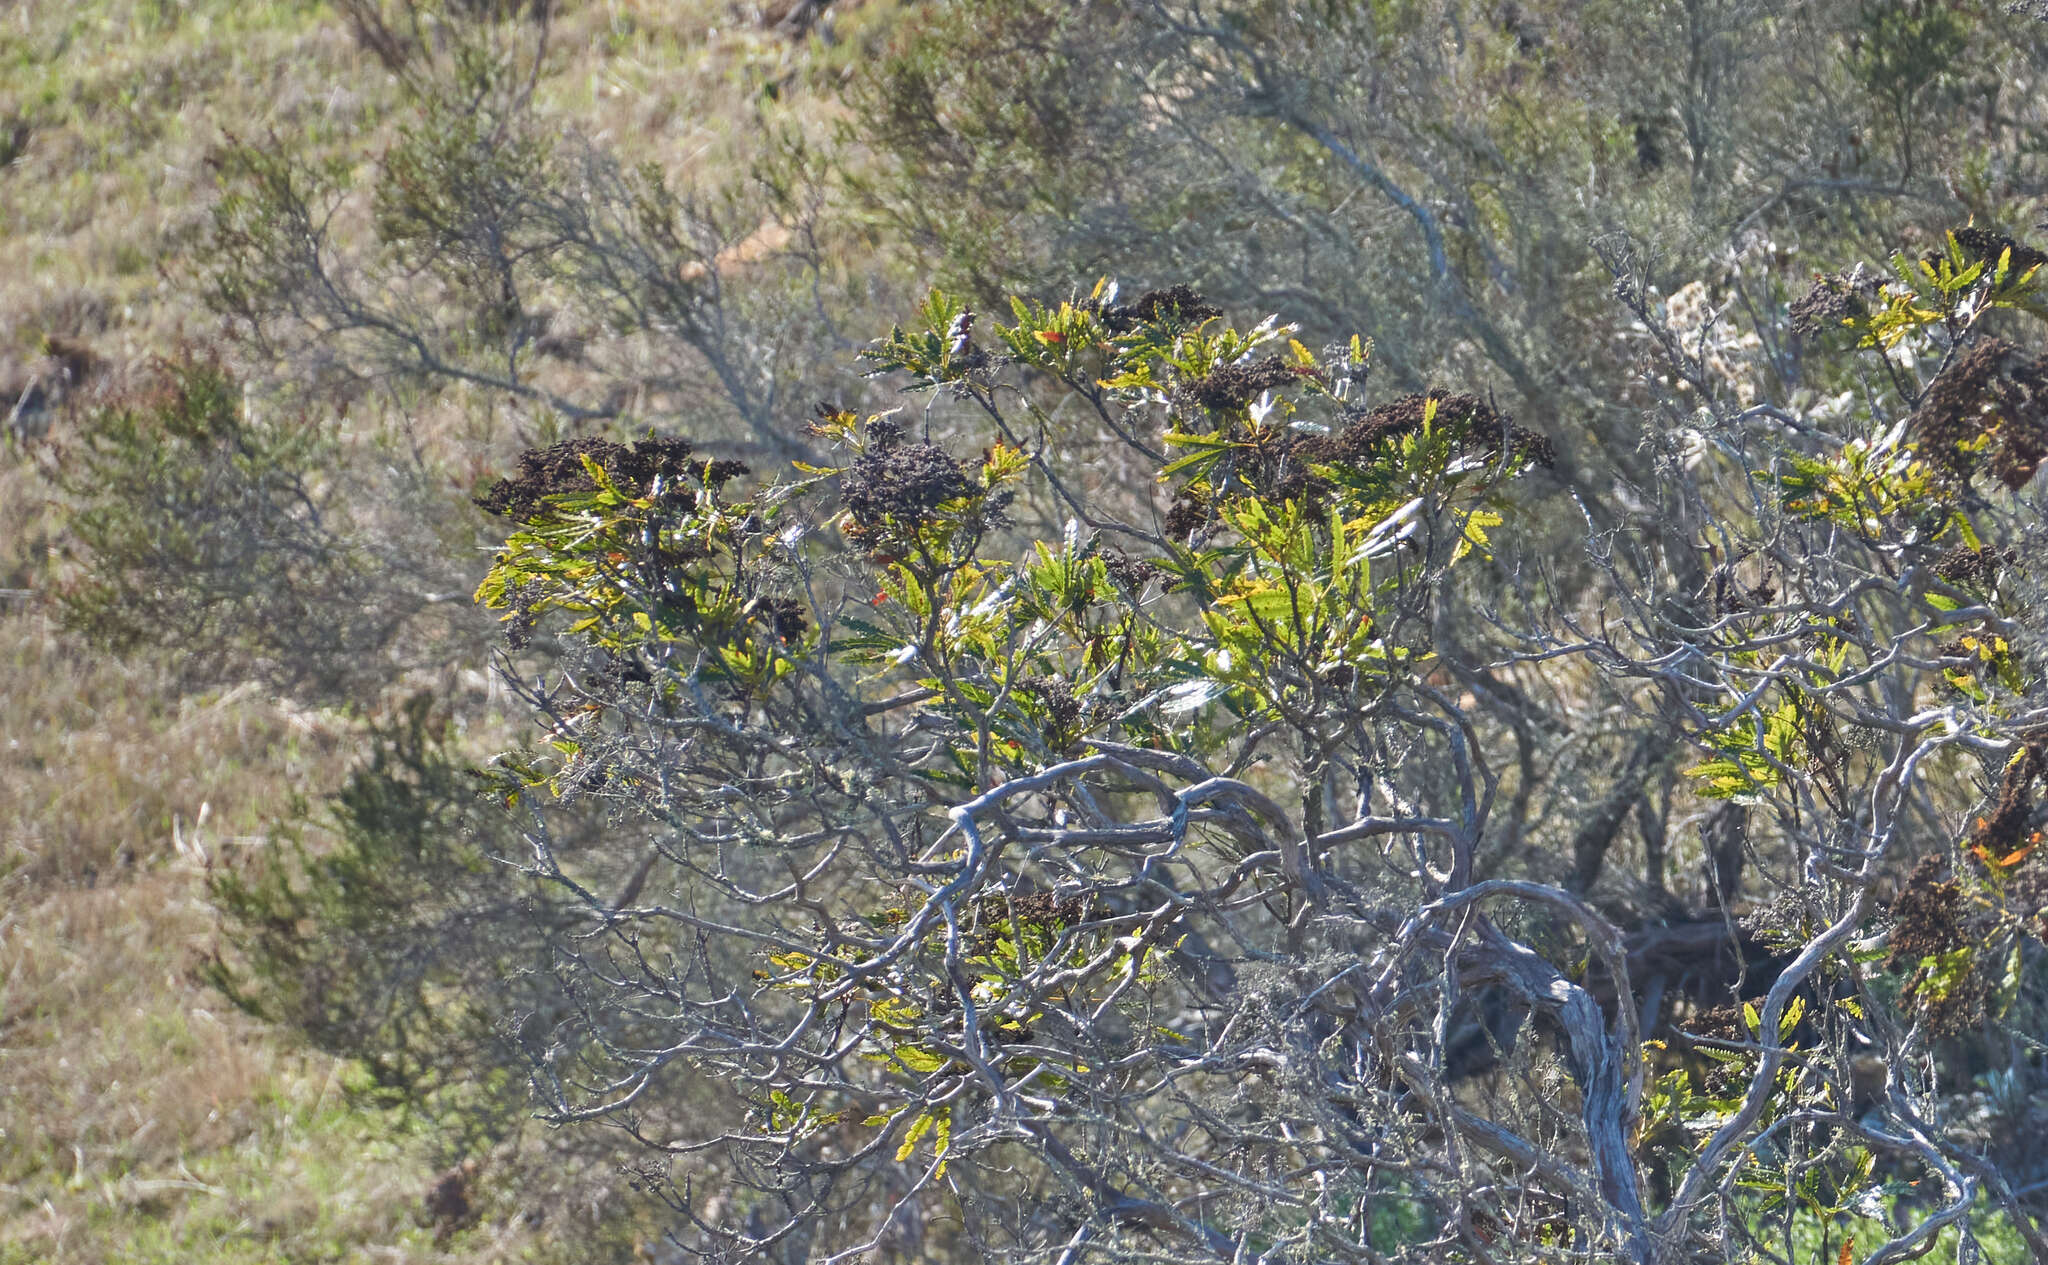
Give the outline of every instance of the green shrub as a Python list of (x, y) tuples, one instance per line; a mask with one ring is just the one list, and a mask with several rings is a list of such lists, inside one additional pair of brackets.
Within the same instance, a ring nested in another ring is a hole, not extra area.
[[(437, 609), (461, 617), (433, 588), (456, 585), (433, 540), (436, 503), (425, 470), (394, 462), (361, 471), (361, 453), (332, 425), (304, 415), (273, 415), (216, 359), (189, 357), (156, 365), (143, 388), (87, 410), (73, 437), (47, 458), (55, 484), (68, 502), (71, 567), (57, 598), (66, 623), (93, 642), (121, 652), (150, 644), (177, 648), (187, 681), (197, 685), (257, 675), (284, 690), (319, 698), (359, 697), (405, 667), (405, 633)], [(410, 498), (411, 519), (398, 521), (388, 536), (373, 529), (380, 496)]]

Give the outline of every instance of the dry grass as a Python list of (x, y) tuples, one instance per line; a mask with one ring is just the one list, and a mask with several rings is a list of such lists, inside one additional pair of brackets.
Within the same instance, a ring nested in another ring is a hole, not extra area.
[(189, 980), (189, 969), (211, 938), (211, 915), (200, 900), (196, 866), (180, 863), (120, 885), (55, 890), (0, 917), (0, 1154), (0, 1261), (308, 1261), (365, 1257), (448, 1262), (507, 1258), (542, 1245), (534, 1230), (515, 1220), (484, 1224), (441, 1247), (415, 1215), (430, 1178), (423, 1142), (349, 1106), (343, 1065), (291, 1051)]
[(151, 666), (110, 661), (65, 640), (46, 616), (31, 611), (0, 623), (0, 732), (0, 890), (8, 893), (151, 878), (169, 862), (203, 863), (209, 853), (238, 844), (259, 843), (279, 811), (296, 796), (326, 789), (347, 728), (331, 718), (294, 711), (243, 687), (212, 697), (169, 698)]
[(397, 1247), (416, 1259), (431, 1259), (431, 1235), (412, 1220), (427, 1179), (426, 1148), (349, 1107), (341, 1065), (296, 1051), (232, 1011), (192, 978), (213, 937), (213, 916), (203, 901), (205, 865), (228, 848), (259, 846), (282, 806), (336, 778), (347, 727), (331, 719), (297, 713), (244, 689), (211, 698), (168, 698), (150, 665), (110, 662), (69, 646), (46, 617), (30, 610), (0, 621), (0, 899), (0, 1260), (323, 1260), (352, 1245)]
[(55, 0), (19, 0), (0, 19), (0, 119), (16, 121), (25, 132), (20, 152), (0, 177), (0, 275), (14, 279), (3, 294), (12, 327), (0, 345), (21, 356), (45, 333), (83, 335), (116, 361), (146, 355), (190, 316), (188, 306), (169, 299), (161, 270), (190, 244), (206, 213), (210, 180), (204, 157), (222, 133), (354, 128), (367, 122), (364, 95), (343, 91), (316, 96), (311, 85), (343, 82), (359, 58), (345, 36), (304, 3), (197, 4), (166, 0), (105, 0), (87, 5)]
[[(348, 1065), (306, 1050), (235, 1011), (195, 977), (215, 942), (214, 914), (205, 901), (206, 868), (239, 851), (262, 847), (293, 801), (327, 791), (349, 767), (354, 727), (334, 716), (298, 712), (245, 687), (207, 698), (172, 698), (149, 663), (118, 663), (78, 651), (43, 615), (28, 611), (0, 622), (0, 818), (6, 873), (0, 880), (0, 1240), (0, 1262), (395, 1260), (456, 1263), (557, 1258), (565, 1242), (582, 1250), (590, 1225), (526, 1222), (516, 1186), (477, 1194), (480, 1224), (442, 1240), (421, 1218), (422, 1198), (434, 1178), (435, 1139), (403, 1120), (355, 1106)], [(632, 1211), (610, 1203), (602, 1215), (616, 1223)], [(498, 1154), (485, 1179), (515, 1158)]]

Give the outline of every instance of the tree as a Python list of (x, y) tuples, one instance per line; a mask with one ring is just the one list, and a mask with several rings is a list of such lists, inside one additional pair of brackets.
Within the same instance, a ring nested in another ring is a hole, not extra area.
[[(242, 1010), (349, 1064), (341, 1083), (355, 1104), (389, 1111), (467, 1180), (481, 1164), (489, 1176), (452, 1204), (427, 1209), (446, 1228), (476, 1211), (571, 1223), (541, 1259), (601, 1259), (607, 1247), (622, 1253), (649, 1221), (624, 1199), (605, 1199), (621, 1157), (612, 1137), (586, 1130), (536, 1136), (523, 1056), (509, 1019), (544, 1025), (574, 1008), (549, 962), (551, 934), (573, 929), (555, 892), (512, 875), (521, 844), (518, 822), (479, 797), (475, 770), (450, 717), (457, 710), (429, 694), (417, 694), (385, 722), (368, 724), (368, 753), (328, 802), (280, 818), (271, 845), (254, 858), (231, 859), (209, 872), (208, 893), (221, 916), (222, 934), (203, 968), (204, 977)], [(554, 843), (590, 872), (618, 852), (604, 849), (605, 822), (558, 815)]]
[[(850, 1260), (880, 1250), (931, 1259), (1108, 1260), (1906, 1259), (1948, 1233), (1971, 1261), (1985, 1210), (2038, 1255), (2048, 1251), (2024, 1146), (1956, 1118), (1956, 1082), (1974, 1066), (2022, 1085), (2031, 1071), (2048, 866), (2032, 794), (2044, 768), (2030, 659), (2039, 504), (2024, 492), (2048, 447), (2039, 363), (1992, 330), (2042, 308), (2035, 251), (1971, 228), (1881, 285), (1830, 277), (1798, 309), (1813, 336), (1854, 341), (1899, 394), (1827, 416), (1753, 406), (1704, 421), (1704, 458), (1674, 471), (1710, 564), (1696, 585), (1619, 531), (1590, 534), (1597, 585), (1558, 584), (1516, 488), (1553, 450), (1479, 396), (1434, 390), (1372, 402), (1364, 342), (1311, 351), (1275, 318), (1241, 331), (1188, 288), (1014, 308), (1005, 327), (940, 293), (866, 354), (924, 404), (864, 418), (825, 407), (813, 427), (841, 459), (767, 479), (671, 438), (534, 450), (485, 500), (512, 529), (478, 596), (522, 630), (559, 627), (569, 654), (543, 671), (509, 660), (503, 677), (543, 719), (543, 743), (496, 768), (497, 793), (530, 815), (527, 870), (578, 922), (553, 951), (574, 1008), (531, 1044), (537, 1092), (552, 1120), (609, 1122), (674, 1162), (643, 1174), (676, 1213), (675, 1248), (706, 1259)], [(1658, 757), (1614, 804), (1548, 773), (1530, 732), (1603, 690), (1694, 758), (1674, 785)], [(1655, 786), (1701, 825), (1710, 907), (1669, 892), (1646, 811), (1640, 876), (1616, 875), (1609, 836)], [(648, 867), (617, 893), (551, 840), (558, 805), (608, 809)], [(725, 1111), (680, 1114), (669, 1104), (705, 1080), (732, 1094)], [(1063, 529), (1029, 530), (1034, 505), (1065, 518)]]

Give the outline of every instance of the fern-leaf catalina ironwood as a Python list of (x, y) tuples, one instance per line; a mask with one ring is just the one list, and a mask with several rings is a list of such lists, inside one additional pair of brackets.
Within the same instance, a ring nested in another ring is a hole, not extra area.
[[(708, 1259), (856, 1260), (876, 1250), (1023, 1260), (1689, 1260), (1756, 1241), (1785, 1209), (1847, 1217), (1887, 1181), (1919, 1179), (1932, 1200), (1868, 1238), (1860, 1260), (1901, 1260), (1987, 1205), (2048, 1246), (1990, 1154), (1921, 1118), (1928, 1042), (2011, 1016), (2042, 930), (2031, 796), (2042, 758), (2011, 551), (2039, 530), (2023, 489), (2039, 456), (2031, 364), (1982, 331), (2039, 306), (2034, 273), (1960, 235), (1827, 323), (1878, 356), (1915, 337), (1950, 348), (1905, 421), (1844, 435), (1762, 408), (1711, 422), (1718, 459), (1686, 469), (1684, 493), (1718, 559), (1699, 592), (1675, 585), (1654, 536), (1591, 534), (1593, 591), (1514, 546), (1527, 516), (1585, 513), (1547, 477), (1556, 448), (1473, 392), (1371, 397), (1368, 344), (1307, 348), (1276, 317), (1240, 330), (1189, 289), (1013, 307), (1006, 325), (940, 293), (864, 354), (906, 402), (872, 417), (821, 406), (806, 439), (842, 455), (779, 477), (704, 458), (677, 440), (571, 444), (534, 454), (483, 499), (511, 531), (478, 595), (516, 630), (557, 629), (563, 658), (506, 658), (504, 676), (546, 723), (542, 742), (490, 771), (494, 791), (529, 814), (527, 872), (559, 895), (552, 961), (574, 1005), (522, 1030), (551, 1117), (615, 1124), (653, 1149), (642, 1176), (676, 1211), (672, 1247)], [(1598, 881), (1636, 796), (1679, 764), (1708, 834), (1734, 838), (1697, 905), (1649, 872), (1620, 895)], [(1572, 740), (1571, 698), (1608, 698), (1651, 741), (1614, 813), (1545, 775), (1545, 745)], [(550, 815), (578, 803), (604, 806), (644, 863), (617, 893), (551, 844)], [(1967, 852), (1946, 831), (1965, 811), (1955, 761), (2004, 779)], [(707, 1077), (732, 1093), (724, 1114), (670, 1111), (672, 1090)], [(1915, 872), (1887, 927), (1881, 886), (1914, 849), (1952, 856)], [(1725, 913), (1738, 882), (1769, 894), (1742, 924)], [(1909, 911), (1946, 902), (1970, 916), (1918, 931)]]

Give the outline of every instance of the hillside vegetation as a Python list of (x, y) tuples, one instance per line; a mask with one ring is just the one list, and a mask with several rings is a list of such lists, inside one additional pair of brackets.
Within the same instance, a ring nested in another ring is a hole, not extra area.
[[(435, 1134), (400, 1115), (364, 1106), (350, 1065), (241, 1014), (201, 977), (218, 938), (206, 874), (235, 855), (268, 849), (305, 801), (333, 791), (363, 748), (355, 719), (380, 709), (374, 696), (341, 710), (285, 702), (254, 682), (188, 682), (201, 646), (140, 647), (117, 659), (65, 630), (47, 598), (66, 573), (63, 507), (51, 500), (47, 465), (66, 453), (13, 445), (0, 468), (0, 894), (0, 1260), (27, 1262), (355, 1260), (485, 1261), (547, 1258), (558, 1243), (610, 1242), (627, 1256), (635, 1238), (618, 1176), (601, 1171), (529, 1219), (522, 1196), (480, 1179), (470, 1194), (480, 1224), (448, 1236), (423, 1201), (453, 1160)], [(0, 384), (11, 408), (52, 338), (89, 347), (97, 362), (89, 389), (115, 392), (148, 373), (151, 359), (214, 340), (218, 324), (197, 293), (216, 175), (209, 164), (230, 137), (285, 136), (307, 153), (364, 162), (390, 141), (400, 94), (391, 72), (327, 3), (23, 2), (0, 20), (0, 129), (9, 161), (0, 175)], [(563, 15), (542, 87), (548, 108), (608, 131), (648, 160), (717, 168), (755, 125), (761, 89), (805, 67), (836, 74), (835, 55), (724, 6), (648, 2), (577, 6)], [(413, 411), (413, 435), (467, 454), (480, 422), (469, 402), (443, 401)], [(477, 698), (478, 743), (496, 721), (476, 659), (438, 670)], [(824, 123), (836, 107), (806, 103), (800, 82), (788, 114)], [(629, 1224), (598, 1233), (607, 1215)]]

